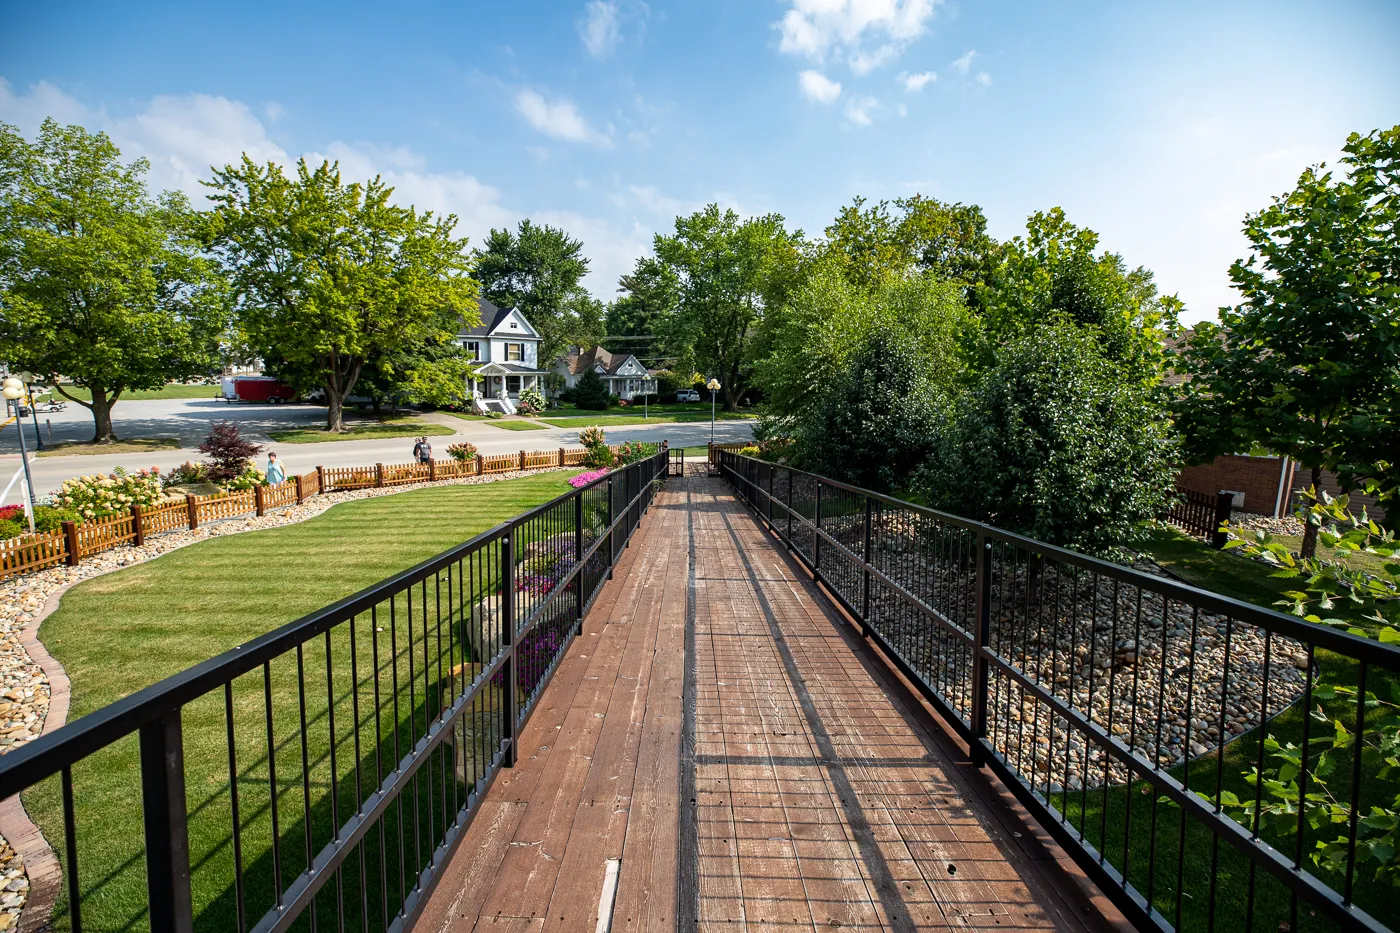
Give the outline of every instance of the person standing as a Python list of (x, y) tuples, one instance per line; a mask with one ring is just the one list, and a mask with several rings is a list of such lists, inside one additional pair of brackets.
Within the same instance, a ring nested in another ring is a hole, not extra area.
[(432, 448), (427, 436), (419, 437), (419, 443), (415, 448), (420, 463), (427, 464), (432, 458)]
[(268, 484), (278, 484), (286, 481), (286, 474), (282, 463), (275, 452), (269, 452), (267, 468), (265, 472), (265, 477)]

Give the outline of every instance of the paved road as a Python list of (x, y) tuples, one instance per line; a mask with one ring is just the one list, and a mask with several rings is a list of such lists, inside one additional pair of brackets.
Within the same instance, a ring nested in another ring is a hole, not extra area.
[[(157, 465), (162, 471), (202, 456), (194, 448), (208, 432), (210, 422), (225, 419), (237, 422), (248, 437), (267, 444), (266, 431), (324, 424), (324, 409), (313, 406), (287, 405), (228, 405), (211, 400), (125, 401), (117, 407), (117, 434), (130, 437), (176, 436), (182, 440), (182, 449), (140, 454), (72, 456), (30, 459), (36, 488), (40, 494), (52, 492), (66, 479), (87, 473), (106, 472), (117, 466), (133, 469)], [(412, 437), (308, 444), (272, 444), (291, 472), (306, 472), (318, 465), (333, 466), (408, 462), (413, 444)], [(458, 435), (432, 437), (435, 449), (440, 452), (458, 440), (469, 440), (486, 454), (577, 445), (578, 429), (560, 428), (521, 432), (506, 431), (489, 422), (464, 421), (447, 415), (429, 413), (422, 417), (455, 429)], [(708, 422), (606, 429), (609, 440), (671, 441), (672, 446), (704, 445), (711, 437)], [(91, 418), (86, 410), (70, 404), (68, 411), (51, 416), (54, 442), (91, 439)], [(0, 431), (0, 490), (21, 467), (14, 425)], [(751, 422), (719, 422), (715, 427), (715, 440), (730, 442), (751, 438)], [(19, 484), (14, 485), (0, 504), (20, 502)], [(25, 432), (32, 449), (33, 426)]]

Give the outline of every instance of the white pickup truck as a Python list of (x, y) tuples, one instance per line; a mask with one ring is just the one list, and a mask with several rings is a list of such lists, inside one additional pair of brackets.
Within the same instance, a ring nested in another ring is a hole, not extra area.
[(681, 390), (676, 393), (676, 402), (696, 402), (700, 401), (700, 395), (698, 390), (692, 389), (687, 390)]

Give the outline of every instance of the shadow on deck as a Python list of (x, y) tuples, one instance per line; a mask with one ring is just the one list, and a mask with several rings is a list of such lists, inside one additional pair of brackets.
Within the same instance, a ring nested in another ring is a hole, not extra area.
[(521, 739), (521, 759), (491, 789), (417, 925), (423, 931), (754, 929), (814, 930), (1017, 929), (1097, 930), (1122, 923), (1103, 898), (1090, 898), (1076, 868), (1045, 839), (1003, 790), (974, 766), (934, 715), (818, 593), (811, 581), (718, 480), (692, 476), (670, 481), (553, 679)]

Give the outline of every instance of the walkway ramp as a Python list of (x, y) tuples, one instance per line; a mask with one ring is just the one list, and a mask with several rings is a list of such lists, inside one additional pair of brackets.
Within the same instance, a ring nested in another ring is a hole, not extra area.
[(719, 479), (671, 479), (549, 686), (522, 737), (521, 759), (494, 784), (417, 925), (423, 931), (852, 930), (1081, 930), (1102, 928), (1103, 921), (1052, 855), (881, 662)]

